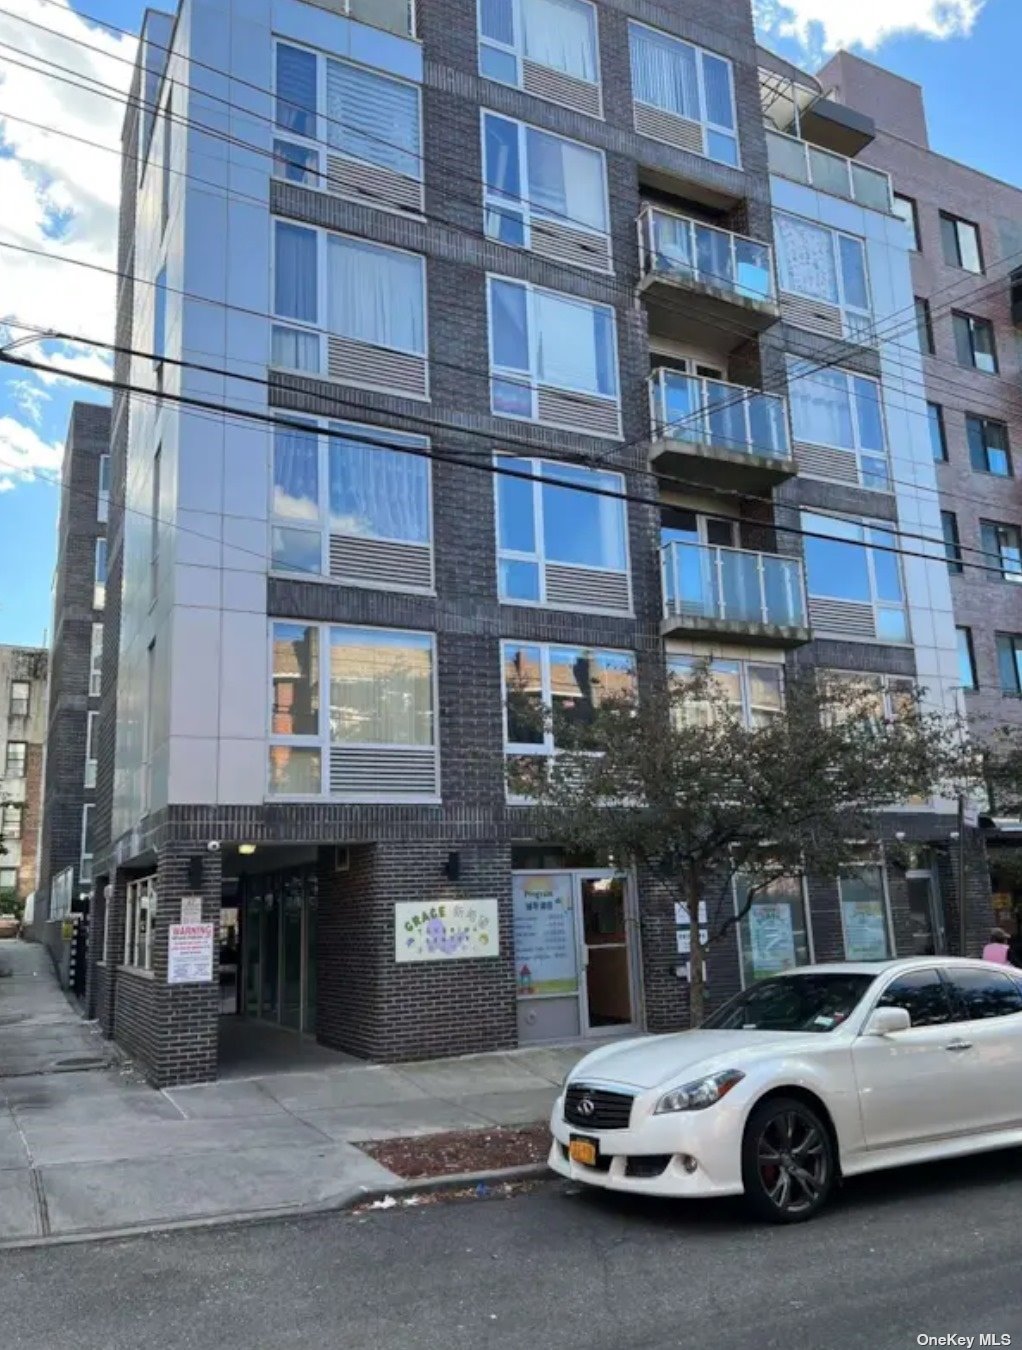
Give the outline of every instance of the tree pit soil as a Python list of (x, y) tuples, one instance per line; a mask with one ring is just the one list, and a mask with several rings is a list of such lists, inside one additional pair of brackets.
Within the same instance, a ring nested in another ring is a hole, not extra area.
[(544, 1122), (518, 1127), (499, 1127), (454, 1131), (427, 1135), (356, 1142), (356, 1146), (402, 1179), (410, 1180), (494, 1170), (544, 1162), (551, 1146), (549, 1128)]

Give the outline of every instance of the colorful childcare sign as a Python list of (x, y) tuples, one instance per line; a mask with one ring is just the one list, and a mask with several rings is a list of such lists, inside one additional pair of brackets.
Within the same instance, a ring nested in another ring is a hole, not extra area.
[(397, 962), (435, 961), (499, 956), (499, 930), (498, 903), (496, 899), (458, 900), (424, 904), (414, 902), (399, 902), (395, 904), (395, 958)]

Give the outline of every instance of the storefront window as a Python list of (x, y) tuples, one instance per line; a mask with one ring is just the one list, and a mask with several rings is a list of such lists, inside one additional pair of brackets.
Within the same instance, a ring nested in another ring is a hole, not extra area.
[[(743, 985), (762, 979), (777, 975), (796, 966), (809, 963), (811, 958), (808, 935), (803, 878), (783, 878), (756, 892), (749, 910), (740, 921), (739, 927)], [(735, 901), (738, 912), (746, 904), (748, 892), (748, 878), (739, 875), (735, 880)]]
[(869, 864), (852, 868), (841, 874), (838, 880), (845, 958), (850, 961), (875, 961), (889, 959), (891, 951), (883, 870), (879, 865)]

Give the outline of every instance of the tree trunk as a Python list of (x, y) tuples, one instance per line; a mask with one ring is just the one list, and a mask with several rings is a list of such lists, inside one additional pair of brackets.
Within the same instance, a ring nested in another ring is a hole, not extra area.
[(686, 877), (686, 903), (689, 920), (690, 942), (689, 964), (690, 976), (689, 1017), (690, 1027), (698, 1027), (703, 1020), (705, 985), (705, 951), (701, 936), (699, 917), (701, 890), (701, 872), (695, 865), (689, 867)]

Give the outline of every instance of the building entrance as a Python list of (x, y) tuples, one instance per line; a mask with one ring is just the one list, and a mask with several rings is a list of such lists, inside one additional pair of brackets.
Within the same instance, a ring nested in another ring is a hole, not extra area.
[(318, 878), (313, 867), (244, 878), (241, 899), (242, 963), (241, 1010), (246, 1017), (267, 1021), (302, 1033), (315, 1033), (316, 977), (315, 961), (318, 900)]

